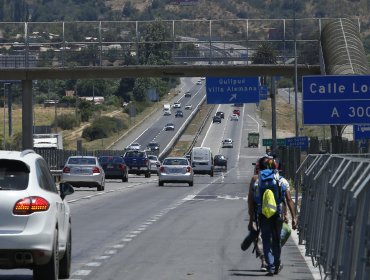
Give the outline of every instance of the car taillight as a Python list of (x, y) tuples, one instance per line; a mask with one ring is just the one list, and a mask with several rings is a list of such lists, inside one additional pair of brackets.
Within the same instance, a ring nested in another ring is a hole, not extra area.
[(165, 169), (162, 165), (159, 170), (161, 173), (165, 171)]
[(18, 215), (28, 215), (37, 212), (47, 211), (48, 210), (50, 205), (48, 201), (44, 198), (35, 196), (30, 196), (32, 197), (28, 197), (18, 200), (15, 205), (13, 210), (13, 214)]
[(97, 167), (93, 167), (92, 171), (94, 172), (92, 173), (100, 173), (100, 169)]
[(148, 159), (145, 159), (144, 162), (145, 165), (147, 165), (149, 161)]
[(125, 165), (123, 164), (119, 164), (119, 169), (123, 171), (125, 169)]
[(70, 168), (68, 167), (64, 167), (63, 169), (63, 173), (70, 173)]
[(191, 172), (191, 168), (192, 167), (188, 166), (187, 165), (186, 172), (190, 173)]

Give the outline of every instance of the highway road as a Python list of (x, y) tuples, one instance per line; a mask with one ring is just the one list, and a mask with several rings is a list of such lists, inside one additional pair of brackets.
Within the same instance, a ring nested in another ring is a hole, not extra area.
[[(247, 132), (259, 130), (264, 138), (254, 104), (248, 104), (241, 108), (241, 118), (237, 121), (230, 121), (229, 117), (234, 107), (230, 105), (219, 105), (214, 109), (226, 112), (221, 124), (213, 124), (209, 120), (197, 144), (211, 147), (214, 153), (223, 153), (228, 159), (228, 170), (218, 170), (213, 178), (207, 175), (195, 175), (194, 187), (190, 187), (186, 184), (167, 184), (163, 187), (158, 187), (158, 178), (155, 174), (152, 178), (130, 175), (129, 182), (123, 183), (118, 180), (107, 180), (106, 192), (99, 192), (94, 189), (76, 189), (75, 193), (67, 198), (71, 206), (72, 220), (72, 280), (111, 280), (115, 279), (134, 280), (149, 279), (168, 280), (197, 279), (201, 280), (248, 279), (264, 279), (265, 272), (259, 272), (260, 263), (253, 253), (251, 248), (245, 252), (240, 250), (240, 244), (247, 232), (248, 219), (246, 198), (249, 182), (253, 172), (252, 163), (264, 152), (264, 148), (247, 148)], [(275, 279), (314, 279), (294, 242), (290, 239), (283, 249), (282, 258), (284, 269)], [(144, 145), (155, 136), (154, 129), (150, 134), (145, 126), (156, 127), (160, 136), (163, 133), (161, 123), (165, 117), (160, 114), (152, 119), (155, 124), (146, 123), (142, 129), (119, 145), (126, 145), (135, 140)], [(32, 280), (31, 270), (0, 270), (0, 280)], [(229, 137), (234, 140), (234, 148), (221, 148), (221, 139)], [(190, 85), (193, 97), (197, 98), (198, 91), (205, 90), (203, 86)]]

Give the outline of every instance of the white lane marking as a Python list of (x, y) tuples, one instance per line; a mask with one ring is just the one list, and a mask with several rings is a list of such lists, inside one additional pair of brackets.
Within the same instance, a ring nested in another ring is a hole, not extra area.
[(111, 255), (113, 255), (117, 253), (117, 250), (108, 250), (104, 252), (104, 254)]
[(131, 242), (132, 240), (132, 238), (124, 238), (120, 240), (123, 242)]
[(101, 264), (100, 262), (89, 262), (91, 263), (87, 263), (86, 266), (94, 267), (98, 267), (102, 265)]
[(123, 244), (116, 244), (118, 245), (113, 245), (112, 248), (117, 249), (121, 249), (125, 247), (125, 245)]
[(127, 238), (131, 238), (131, 239), (137, 236), (137, 234), (133, 235), (134, 234), (128, 234), (124, 237)]
[(79, 270), (75, 272), (74, 271), (73, 276), (86, 276), (90, 274), (91, 272), (91, 270)]
[(133, 234), (137, 234), (136, 235), (142, 232), (138, 231), (132, 231), (129, 233)]
[(104, 256), (98, 256), (94, 259), (99, 260), (105, 260), (111, 258), (111, 256), (107, 256), (103, 255)]
[[(203, 147), (204, 143), (208, 136), (208, 134), (210, 131), (212, 127), (211, 124), (208, 128), (204, 138), (203, 139), (202, 144), (201, 142), (201, 147)], [(218, 105), (217, 110), (218, 111), (221, 105)]]

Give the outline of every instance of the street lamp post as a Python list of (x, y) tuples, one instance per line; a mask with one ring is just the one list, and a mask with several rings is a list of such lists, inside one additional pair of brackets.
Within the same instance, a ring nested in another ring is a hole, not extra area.
[(3, 130), (3, 150), (6, 150), (6, 85), (4, 82), (3, 89), (4, 93), (3, 100), (3, 106), (4, 110), (3, 115), (3, 127), (4, 125)]
[(295, 11), (296, 9), (295, 0), (293, 0), (293, 19), (294, 47), (294, 86), (295, 106), (295, 136), (297, 137), (299, 136), (298, 121), (298, 96), (297, 87), (298, 83), (297, 70), (297, 51), (296, 32), (296, 18)]

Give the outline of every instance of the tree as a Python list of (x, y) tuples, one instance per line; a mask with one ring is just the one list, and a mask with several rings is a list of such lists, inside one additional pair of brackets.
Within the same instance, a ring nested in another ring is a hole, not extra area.
[(276, 52), (273, 48), (271, 44), (268, 42), (262, 42), (262, 44), (258, 46), (257, 50), (256, 51), (252, 56), (252, 63), (255, 64), (276, 64), (277, 62), (277, 57)]
[(169, 41), (172, 39), (167, 37), (170, 32), (166, 32), (166, 29), (163, 22), (159, 20), (156, 20), (148, 25), (143, 34), (141, 43), (139, 46), (139, 61), (141, 65), (149, 64), (154, 65), (152, 64), (163, 65), (168, 64), (172, 60), (171, 53), (171, 45), (165, 41)]

